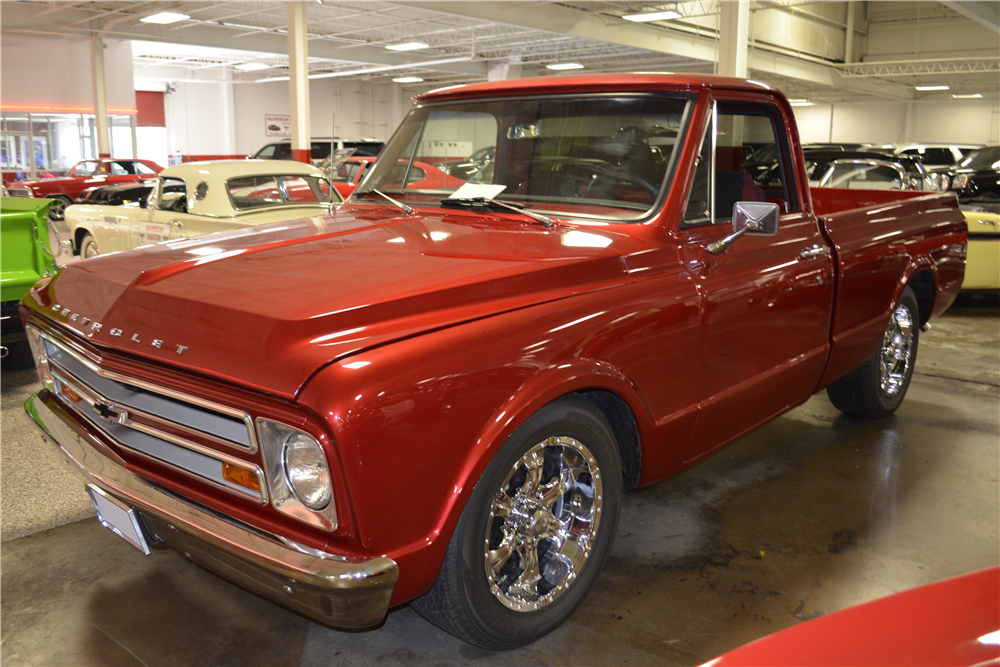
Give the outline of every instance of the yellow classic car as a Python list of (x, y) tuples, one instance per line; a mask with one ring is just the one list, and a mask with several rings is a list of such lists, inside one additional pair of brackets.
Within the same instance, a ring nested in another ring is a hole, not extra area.
[(185, 163), (164, 169), (158, 176), (144, 206), (136, 207), (81, 204), (67, 207), (65, 219), (71, 230), (74, 251), (82, 258), (173, 239), (197, 236), (239, 228), (321, 215), (329, 210), (331, 195), (335, 206), (343, 201), (336, 190), (331, 190), (324, 173), (311, 165), (286, 160), (230, 160), (225, 161)]
[(962, 207), (967, 221), (969, 237), (965, 277), (962, 286), (962, 290), (1000, 290), (1000, 213), (987, 211), (982, 207)]

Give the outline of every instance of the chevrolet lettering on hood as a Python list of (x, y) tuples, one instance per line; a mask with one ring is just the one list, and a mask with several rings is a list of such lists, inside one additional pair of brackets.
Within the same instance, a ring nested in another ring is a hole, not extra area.
[[(88, 324), (91, 336), (95, 333), (100, 332), (104, 327), (103, 323), (93, 321), (89, 318), (73, 312), (68, 308), (64, 308), (59, 304), (54, 304), (51, 308), (52, 311), (57, 313), (62, 317), (74, 323), (79, 323), (81, 329), (86, 329)], [(164, 344), (164, 340), (155, 338), (150, 341), (150, 345), (158, 349), (163, 349)], [(119, 328), (111, 328), (108, 333), (115, 337), (123, 337), (124, 331)], [(143, 344), (138, 333), (133, 333), (128, 339), (137, 344)], [(182, 354), (188, 347), (184, 345), (174, 344), (178, 355)]]

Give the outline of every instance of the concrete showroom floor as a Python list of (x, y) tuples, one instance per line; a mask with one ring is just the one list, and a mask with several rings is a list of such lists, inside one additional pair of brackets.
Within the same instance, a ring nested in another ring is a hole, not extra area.
[(577, 614), (553, 634), (523, 649), (497, 654), (467, 645), (432, 626), (406, 606), (392, 610), (381, 628), (351, 633), (330, 630), (223, 581), (169, 551), (145, 557), (97, 523), (80, 479), (23, 413), (22, 402), (40, 387), (34, 371), (3, 372), (0, 446), (2, 547), (0, 650), (4, 666), (219, 665), (462, 665), (466, 664), (695, 665), (746, 642), (806, 620), (888, 594), (1000, 563), (1000, 301), (964, 298), (921, 337), (916, 372), (906, 400), (893, 417), (874, 421), (847, 418), (834, 409), (823, 393), (673, 479), (625, 497), (615, 548), (598, 584)]

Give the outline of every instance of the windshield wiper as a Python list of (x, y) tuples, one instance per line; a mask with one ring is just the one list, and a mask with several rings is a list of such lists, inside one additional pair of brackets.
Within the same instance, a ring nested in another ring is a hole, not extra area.
[(523, 205), (508, 203), (485, 197), (473, 197), (469, 198), (447, 198), (439, 200), (441, 204), (447, 206), (464, 207), (486, 207), (495, 206), (511, 210), (526, 216), (541, 223), (545, 228), (550, 228), (555, 225), (555, 221), (547, 216), (527, 210)]
[(352, 196), (358, 196), (358, 197), (373, 193), (379, 195), (403, 211), (408, 215), (412, 215), (416, 212), (413, 208), (393, 198), (376, 188), (372, 188), (371, 190), (367, 190), (360, 192), (355, 191)]

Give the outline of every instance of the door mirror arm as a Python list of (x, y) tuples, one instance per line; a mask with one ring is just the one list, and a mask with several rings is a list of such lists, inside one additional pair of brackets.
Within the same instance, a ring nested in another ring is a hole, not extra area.
[(732, 223), (734, 232), (720, 240), (706, 244), (706, 250), (713, 255), (720, 255), (727, 251), (732, 244), (744, 234), (749, 233), (753, 235), (772, 236), (778, 232), (779, 208), (777, 204), (766, 202), (736, 202), (733, 207)]

